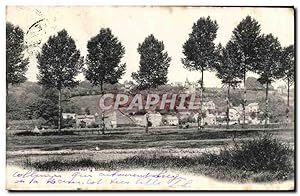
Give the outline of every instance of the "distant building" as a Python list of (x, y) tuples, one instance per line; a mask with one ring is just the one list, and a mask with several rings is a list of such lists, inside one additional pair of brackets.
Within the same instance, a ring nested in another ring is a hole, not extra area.
[(163, 115), (163, 119), (164, 125), (166, 125), (175, 126), (179, 124), (179, 120), (177, 116), (173, 115), (165, 115), (164, 117)]
[(81, 128), (89, 126), (95, 123), (95, 116), (93, 115), (76, 115), (76, 127), (81, 127)]
[(128, 115), (124, 113), (119, 110), (112, 110), (114, 111), (105, 112), (105, 117), (104, 119), (105, 127), (109, 128), (126, 127), (131, 126), (135, 126), (136, 124), (134, 120)]
[(240, 112), (236, 109), (234, 108), (230, 108), (229, 111), (229, 117), (230, 121), (238, 121), (241, 117), (242, 116)]
[(189, 82), (189, 81), (187, 77), (184, 85), (185, 91), (185, 93), (189, 94), (193, 94), (195, 93), (198, 86), (198, 84), (194, 82)]
[(192, 113), (189, 111), (180, 111), (182, 112), (178, 112), (179, 116), (179, 118), (180, 120), (191, 117)]
[(145, 115), (137, 114), (139, 115), (134, 115), (131, 117), (133, 121), (134, 121), (137, 126), (146, 126), (146, 119)]
[(282, 86), (277, 87), (277, 89), (276, 89), (279, 94), (284, 95), (282, 94), (287, 94), (287, 87), (284, 85), (280, 85)]
[(62, 118), (65, 119), (76, 119), (76, 114), (74, 113), (62, 113)]
[[(150, 112), (149, 114), (148, 112), (149, 118), (150, 123), (151, 121), (151, 126), (153, 127), (157, 127), (161, 125), (162, 123), (162, 115), (160, 113), (156, 112)], [(145, 115), (147, 115), (146, 113)]]
[(207, 113), (206, 116), (203, 121), (204, 125), (216, 125), (216, 116), (212, 114)]
[[(212, 114), (211, 114), (208, 112), (206, 112), (205, 118), (201, 121), (201, 125), (215, 125), (217, 124), (217, 120), (216, 115)], [(193, 118), (195, 121), (196, 123), (198, 118), (199, 113), (196, 113), (193, 117)]]
[(259, 104), (257, 103), (250, 103), (247, 107), (246, 105), (246, 109), (245, 107), (247, 113), (254, 113), (252, 112), (257, 113), (259, 112)]

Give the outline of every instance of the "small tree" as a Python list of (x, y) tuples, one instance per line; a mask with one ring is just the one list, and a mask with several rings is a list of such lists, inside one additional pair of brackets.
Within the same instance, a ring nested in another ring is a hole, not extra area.
[(265, 127), (267, 127), (268, 119), (268, 104), (269, 100), (268, 98), (269, 84), (276, 79), (280, 78), (279, 71), (280, 67), (281, 47), (281, 46), (277, 38), (274, 38), (272, 34), (267, 34), (269, 35), (262, 35), (259, 39), (259, 62), (255, 67), (256, 73), (260, 74), (260, 79), (259, 77), (258, 81), (266, 86), (265, 91), (266, 89), (265, 102)]
[(169, 57), (167, 52), (164, 52), (164, 46), (163, 42), (156, 39), (153, 34), (152, 34), (145, 38), (144, 43), (140, 43), (137, 50), (140, 55), (140, 66), (138, 72), (132, 73), (132, 77), (138, 84), (138, 88), (140, 89), (155, 88), (159, 86), (159, 85), (163, 85), (167, 83), (167, 79), (168, 69), (170, 65), (171, 58)]
[(243, 80), (244, 86), (244, 100), (242, 106), (243, 104), (243, 129), (245, 126), (245, 121), (246, 117), (245, 108), (247, 100), (246, 99), (246, 74), (248, 70), (252, 71), (258, 61), (258, 40), (260, 32), (260, 24), (254, 19), (250, 16), (248, 16), (242, 20), (233, 31), (233, 35), (232, 40), (237, 44), (238, 48), (237, 52), (240, 54), (239, 59), (240, 63), (243, 68), (242, 73), (243, 73), (241, 79)]
[(8, 84), (13, 84), (11, 85), (22, 83), (26, 81), (25, 72), (27, 71), (27, 67), (29, 63), (29, 62), (28, 58), (24, 58), (24, 52), (25, 48), (24, 39), (24, 33), (22, 29), (20, 27), (16, 26), (9, 22), (7, 22), (6, 25), (6, 91), (8, 91)]
[(61, 93), (62, 89), (76, 86), (79, 82), (74, 79), (80, 72), (83, 65), (83, 60), (80, 56), (80, 51), (76, 49), (75, 41), (69, 36), (66, 30), (62, 30), (56, 35), (50, 36), (48, 40), (42, 47), (41, 52), (37, 54), (38, 66), (39, 71), (38, 78), (38, 82), (42, 85), (47, 88), (54, 88), (58, 90), (58, 130), (61, 131)]
[(229, 119), (230, 98), (230, 88), (234, 88), (241, 82), (240, 80), (242, 73), (242, 68), (237, 60), (236, 56), (237, 46), (234, 42), (230, 41), (229, 41), (224, 49), (219, 44), (218, 48), (219, 52), (220, 50), (219, 57), (219, 63), (215, 65), (215, 69), (217, 72), (216, 76), (220, 79), (222, 80), (222, 84), (226, 87), (227, 87), (227, 104), (226, 119), (227, 125), (226, 127), (228, 130), (229, 126), (230, 117)]
[[(85, 71), (85, 75), (86, 79), (90, 81), (94, 87), (95, 86), (100, 85), (101, 95), (104, 96), (103, 84), (106, 83), (114, 84), (117, 83), (124, 73), (126, 68), (126, 64), (121, 64), (121, 60), (124, 55), (125, 51), (124, 47), (118, 39), (118, 38), (114, 36), (109, 28), (102, 28), (96, 36), (91, 38), (88, 42), (87, 46), (88, 52), (86, 60), (87, 65), (87, 69)], [(105, 115), (104, 117), (104, 110), (101, 114), (102, 124), (102, 132), (104, 135), (105, 126), (104, 121)]]
[(294, 84), (295, 76), (295, 71), (294, 52), (294, 47), (295, 46), (291, 45), (290, 46), (283, 48), (281, 58), (281, 66), (279, 70), (279, 74), (283, 74), (281, 78), (286, 82), (287, 86), (287, 102), (286, 115), (287, 121), (288, 123), (289, 115), (289, 104), (290, 106), (289, 100), (290, 95), (289, 90), (290, 92), (290, 87)]
[(200, 81), (201, 91), (200, 115), (198, 115), (198, 129), (200, 129), (202, 112), (204, 86), (203, 81), (204, 71), (208, 69), (212, 68), (217, 61), (217, 51), (215, 50), (215, 46), (214, 41), (217, 35), (218, 26), (216, 21), (211, 20), (210, 17), (205, 18), (201, 17), (197, 22), (193, 24), (192, 31), (189, 35), (188, 40), (184, 43), (183, 48), (183, 53), (186, 57), (181, 60), (185, 68), (191, 71), (201, 71), (201, 77)]

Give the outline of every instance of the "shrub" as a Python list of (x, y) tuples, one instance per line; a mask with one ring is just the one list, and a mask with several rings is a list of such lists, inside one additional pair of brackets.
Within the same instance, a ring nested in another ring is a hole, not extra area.
[(275, 172), (284, 171), (289, 171), (292, 169), (293, 165), (290, 159), (293, 152), (289, 147), (282, 143), (277, 139), (273, 137), (269, 134), (266, 134), (247, 141), (243, 141), (239, 144), (235, 143), (233, 147), (224, 147), (218, 154), (214, 153), (204, 153), (199, 160), (199, 163), (202, 164), (214, 166), (229, 166), (227, 167), (238, 169), (256, 172), (265, 171)]

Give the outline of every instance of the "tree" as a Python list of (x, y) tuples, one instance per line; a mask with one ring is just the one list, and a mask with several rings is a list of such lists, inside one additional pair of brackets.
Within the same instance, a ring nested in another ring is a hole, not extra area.
[[(185, 68), (191, 71), (201, 71), (201, 76), (200, 83), (201, 89), (200, 94), (201, 92), (200, 114), (202, 114), (203, 96), (204, 86), (203, 81), (204, 71), (208, 69), (212, 68), (217, 61), (217, 51), (215, 50), (215, 46), (214, 41), (217, 35), (218, 26), (216, 21), (211, 20), (210, 17), (205, 18), (201, 17), (197, 22), (193, 24), (192, 31), (189, 35), (188, 40), (184, 43), (183, 48), (183, 53), (186, 57), (181, 60)], [(202, 118), (200, 117), (203, 115), (198, 115), (198, 129), (200, 129), (201, 122)]]
[(246, 99), (246, 75), (247, 71), (252, 71), (255, 66), (258, 62), (258, 40), (260, 33), (260, 24), (254, 19), (250, 16), (248, 16), (242, 20), (233, 31), (233, 35), (232, 39), (238, 46), (238, 51), (240, 58), (239, 58), (241, 66), (243, 67), (242, 73), (243, 73), (242, 77), (244, 85), (244, 100), (242, 106), (243, 104), (243, 129), (245, 126), (245, 119), (246, 117), (245, 108), (247, 100)]
[(62, 89), (75, 87), (79, 82), (74, 79), (80, 72), (82, 68), (83, 64), (83, 59), (80, 55), (80, 51), (76, 47), (75, 41), (69, 36), (66, 30), (62, 30), (56, 35), (50, 36), (48, 40), (42, 47), (41, 52), (37, 54), (38, 65), (39, 73), (37, 77), (40, 84), (47, 88), (54, 88), (58, 90), (58, 130), (61, 131), (61, 93)]
[(6, 92), (8, 89), (8, 84), (13, 84), (11, 85), (22, 83), (26, 81), (25, 73), (27, 70), (29, 62), (28, 58), (25, 58), (24, 55), (25, 46), (24, 41), (24, 33), (22, 29), (20, 27), (16, 26), (9, 22), (7, 22), (6, 25)]
[(96, 36), (91, 38), (88, 42), (87, 46), (88, 52), (86, 60), (87, 65), (87, 69), (85, 71), (85, 75), (86, 79), (90, 81), (94, 86), (100, 85), (101, 91), (103, 95), (103, 84), (106, 83), (114, 84), (117, 83), (124, 73), (126, 68), (126, 64), (121, 64), (121, 60), (125, 53), (125, 48), (118, 39), (118, 38), (114, 36), (109, 28), (102, 28)]
[(280, 78), (279, 71), (280, 68), (281, 46), (277, 38), (276, 38), (271, 34), (267, 34), (269, 35), (264, 35), (260, 36), (259, 41), (259, 62), (255, 67), (256, 73), (260, 74), (260, 79), (259, 77), (258, 81), (266, 86), (265, 91), (266, 91), (265, 98), (265, 127), (267, 127), (268, 121), (269, 120), (268, 113), (268, 104), (269, 100), (268, 96), (269, 86), (274, 80)]
[[(94, 87), (95, 86), (100, 85), (101, 95), (104, 96), (103, 84), (105, 83), (116, 84), (125, 72), (126, 64), (121, 64), (121, 60), (125, 53), (125, 48), (118, 39), (118, 38), (114, 36), (109, 28), (102, 28), (96, 36), (91, 38), (88, 42), (87, 46), (88, 52), (87, 56), (86, 61), (88, 67), (85, 71), (85, 75), (86, 79), (90, 81)], [(104, 134), (105, 125), (104, 122), (104, 110), (101, 115), (102, 123), (102, 133)]]
[(53, 88), (43, 88), (41, 95), (36, 101), (31, 104), (31, 109), (35, 114), (35, 118), (37, 119), (41, 118), (45, 120), (45, 125), (57, 127), (59, 124), (59, 115), (58, 98), (58, 94), (57, 89)]
[(132, 73), (132, 77), (138, 84), (138, 88), (141, 89), (156, 88), (160, 85), (166, 84), (168, 80), (167, 79), (168, 69), (170, 65), (171, 58), (169, 57), (167, 52), (164, 52), (164, 43), (155, 38), (153, 34), (146, 37), (144, 41), (138, 45), (138, 49), (137, 50), (140, 55), (140, 62), (139, 71)]
[(219, 57), (219, 63), (215, 64), (215, 70), (217, 71), (216, 76), (220, 79), (222, 80), (222, 84), (226, 87), (227, 87), (227, 104), (226, 119), (227, 125), (226, 127), (228, 130), (229, 126), (230, 117), (229, 119), (230, 96), (230, 88), (234, 88), (241, 82), (240, 80), (242, 72), (242, 68), (239, 64), (239, 62), (236, 57), (237, 46), (234, 42), (230, 41), (229, 41), (224, 49), (220, 44), (218, 47), (219, 52), (220, 50)]
[(283, 74), (281, 78), (287, 83), (287, 102), (286, 115), (287, 121), (288, 123), (289, 115), (289, 101), (290, 93), (289, 95), (290, 87), (294, 84), (295, 76), (295, 71), (294, 52), (294, 47), (295, 46), (291, 45), (290, 46), (283, 48), (281, 58), (281, 66), (279, 70), (279, 73)]

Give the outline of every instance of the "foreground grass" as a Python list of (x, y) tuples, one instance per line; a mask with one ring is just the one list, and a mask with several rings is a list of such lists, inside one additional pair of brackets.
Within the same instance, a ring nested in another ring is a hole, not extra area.
[[(198, 131), (197, 129), (188, 131), (184, 130), (170, 131), (157, 131), (146, 134), (143, 132), (133, 132), (126, 130), (116, 133), (109, 133), (105, 135), (92, 134), (76, 135), (41, 135), (35, 136), (15, 135), (7, 137), (7, 151), (30, 150), (32, 149), (44, 151), (49, 151), (69, 149), (76, 150), (94, 150), (97, 146), (100, 150), (111, 149), (145, 149), (154, 147), (159, 148), (202, 148), (226, 145), (229, 142), (234, 138), (238, 140), (242, 140), (256, 136), (265, 132), (257, 130), (229, 131)], [(284, 130), (280, 131), (271, 131), (276, 137), (280, 138), (286, 142), (293, 142), (293, 131), (289, 130)]]
[(193, 157), (179, 157), (168, 155), (163, 155), (158, 151), (146, 154), (141, 154), (120, 160), (104, 161), (95, 161), (91, 159), (71, 160), (63, 160), (41, 161), (34, 162), (26, 161), (25, 166), (41, 170), (51, 171), (56, 170), (69, 170), (81, 168), (92, 168), (110, 170), (133, 169), (141, 168), (154, 169), (172, 169), (191, 172), (198, 175), (203, 175), (215, 178), (221, 180), (243, 182), (248, 181), (259, 182), (280, 181), (293, 179), (294, 175), (293, 151), (283, 143), (269, 135), (264, 135), (254, 139), (222, 148), (219, 152), (212, 152), (206, 153)]

